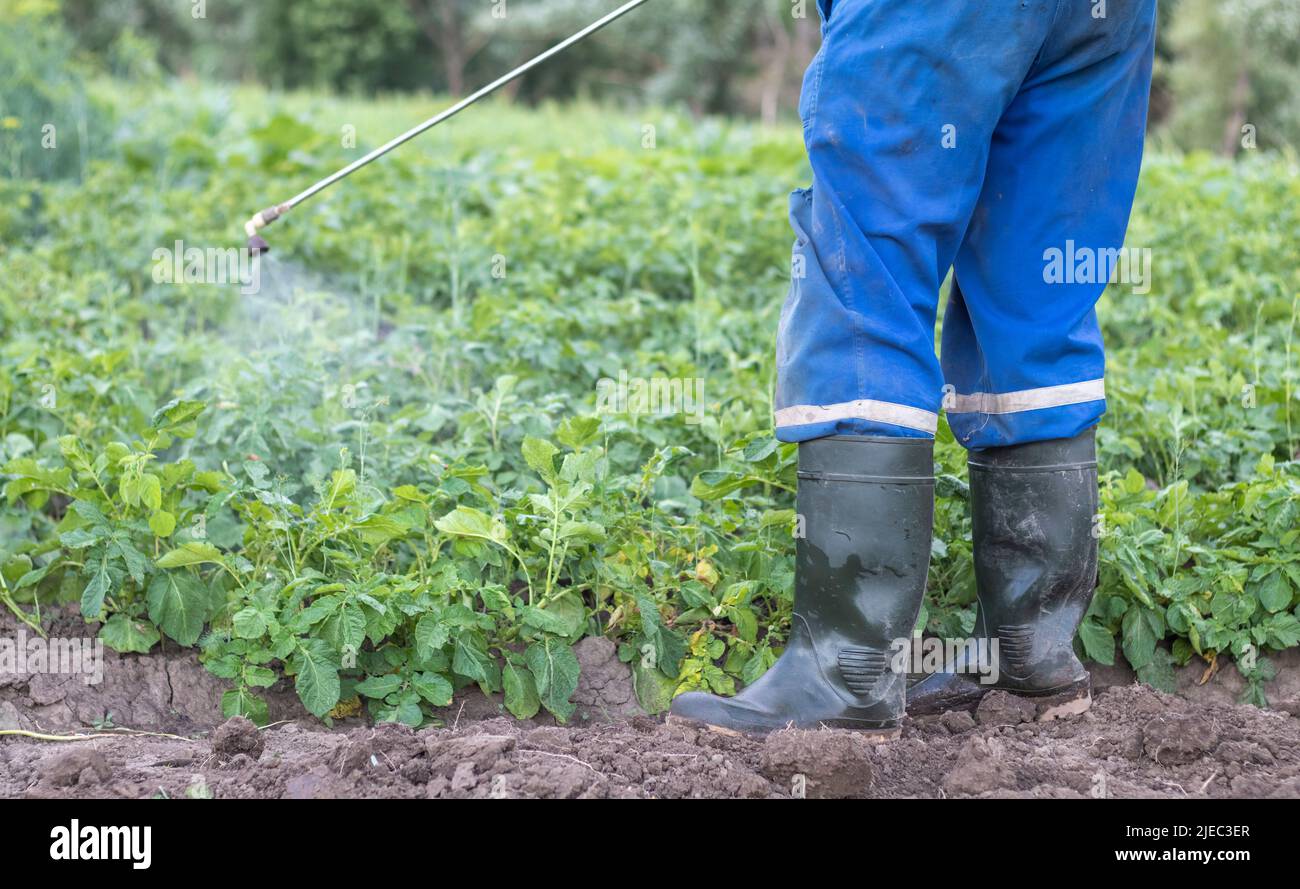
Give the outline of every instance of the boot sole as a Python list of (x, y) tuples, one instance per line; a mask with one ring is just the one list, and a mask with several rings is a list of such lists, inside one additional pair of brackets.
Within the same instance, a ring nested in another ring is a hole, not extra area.
[[(761, 737), (779, 729), (761, 729), (757, 728), (745, 730), (736, 729), (670, 714), (665, 719), (667, 724), (706, 730), (729, 737), (746, 738)], [(884, 743), (898, 739), (901, 735), (901, 727), (883, 728), (864, 727), (834, 720), (819, 723), (819, 727), (836, 728), (848, 730), (869, 743)], [(799, 728), (791, 724), (782, 728)]]
[(1037, 704), (1036, 722), (1046, 722), (1079, 715), (1089, 710), (1093, 704), (1089, 686), (1085, 686), (1042, 698), (1029, 698)]
[(923, 717), (937, 716), (945, 712), (958, 711), (974, 711), (989, 691), (1002, 691), (1035, 704), (1036, 710), (1034, 721), (1044, 722), (1081, 714), (1091, 709), (1090, 679), (1086, 679), (1065, 687), (1038, 693), (1028, 693), (1011, 689), (988, 688), (978, 695), (955, 696), (946, 700), (933, 701), (926, 706), (909, 708), (909, 715)]

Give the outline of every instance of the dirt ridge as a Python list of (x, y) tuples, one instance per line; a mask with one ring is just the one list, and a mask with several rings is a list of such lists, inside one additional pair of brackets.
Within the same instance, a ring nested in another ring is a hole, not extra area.
[(1101, 691), (1088, 714), (1049, 723), (1019, 721), (1018, 710), (994, 702), (976, 712), (908, 722), (899, 741), (872, 745), (853, 733), (834, 729), (780, 731), (764, 738), (735, 737), (669, 724), (652, 717), (582, 727), (544, 726), (497, 717), (416, 731), (394, 723), (331, 732), (290, 722), (260, 731), (240, 718), (192, 740), (134, 736), (55, 744), (10, 738), (0, 740), (0, 797), (126, 797), (309, 798), (332, 797), (414, 798), (969, 797), (1087, 798), (1167, 797), (1171, 798), (1300, 797), (1300, 720), (1286, 714), (1237, 705), (1198, 707), (1181, 698), (1137, 685)]

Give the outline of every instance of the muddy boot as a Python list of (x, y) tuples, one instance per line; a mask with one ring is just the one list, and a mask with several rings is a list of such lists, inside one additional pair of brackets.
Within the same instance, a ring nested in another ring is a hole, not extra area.
[(907, 710), (913, 716), (975, 706), (988, 691), (998, 689), (1037, 699), (1039, 720), (1085, 711), (1091, 704), (1089, 675), (1073, 651), (1073, 638), (1092, 597), (1096, 582), (1098, 545), (1092, 529), (1099, 504), (1094, 427), (1072, 438), (972, 451), (969, 461), (973, 538), (978, 607), (974, 639), (996, 653), (997, 681), (984, 683), (978, 681), (989, 665), (973, 663), (976, 655), (968, 649), (940, 672), (925, 677), (907, 690)]
[(930, 550), (933, 512), (933, 443), (930, 439), (863, 436), (836, 436), (803, 443), (799, 448), (798, 512), (806, 526), (796, 545), (796, 574), (791, 632), (783, 654), (760, 679), (731, 699), (693, 691), (673, 700), (669, 721), (702, 724), (724, 732), (764, 732), (792, 725), (800, 727), (833, 726), (864, 730), (882, 738), (895, 737), (904, 712), (906, 677), (902, 646), (911, 635), (923, 597)]

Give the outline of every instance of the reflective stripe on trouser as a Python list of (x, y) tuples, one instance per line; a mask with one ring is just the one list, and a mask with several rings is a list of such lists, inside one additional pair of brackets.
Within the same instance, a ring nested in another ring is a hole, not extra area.
[[(1104, 411), (1104, 355), (1094, 307), (1124, 239), (1141, 160), (1154, 40), (1155, 0), (1033, 0), (976, 4), (963, 0), (821, 0), (823, 44), (806, 74), (799, 104), (814, 186), (791, 195), (791, 220), (795, 233), (791, 288), (777, 334), (776, 434), (786, 442), (838, 434), (933, 435), (942, 406), (958, 441), (973, 449), (1072, 436), (1095, 423)], [(942, 365), (934, 353), (934, 330), (939, 289), (950, 267), (955, 271), (942, 333)], [(1150, 266), (1121, 265), (1140, 280)]]

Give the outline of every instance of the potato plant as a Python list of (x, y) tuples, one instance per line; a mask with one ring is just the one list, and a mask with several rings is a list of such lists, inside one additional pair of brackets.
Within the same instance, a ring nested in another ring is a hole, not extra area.
[[(221, 90), (92, 80), (83, 85), (105, 130), (78, 171), (1, 183), (0, 238), (0, 604), (34, 627), (54, 603), (76, 603), (109, 647), (135, 653), (188, 645), (231, 686), (222, 708), (266, 720), (265, 688), (289, 681), (310, 711), (325, 720), (359, 713), (418, 726), (439, 718), (461, 688), (497, 694), (510, 714), (570, 719), (579, 669), (572, 647), (586, 635), (612, 638), (651, 711), (685, 688), (730, 692), (771, 666), (789, 632), (796, 453), (771, 438), (772, 341), (789, 271), (784, 192), (807, 179), (797, 127), (767, 130), (653, 110), (658, 148), (641, 147), (641, 120), (577, 104), (556, 116), (495, 105), (362, 175), (280, 228), (256, 295), (234, 285), (154, 280), (152, 254), (176, 243), (227, 247), (267, 187), (291, 191), (396, 127), (409, 109), (306, 95), (232, 99)], [(1089, 658), (1108, 663), (1123, 657), (1147, 683), (1169, 688), (1174, 664), (1237, 662), (1260, 704), (1271, 652), (1300, 644), (1299, 342), (1300, 176), (1287, 158), (1252, 157), (1236, 163), (1155, 153), (1145, 169), (1129, 243), (1154, 251), (1152, 293), (1110, 288), (1099, 307), (1110, 349), (1109, 412), (1099, 436), (1103, 474), (1099, 592), (1076, 643)], [(965, 456), (942, 423), (938, 434), (936, 528), (923, 630), (947, 636), (969, 633), (974, 619)], [(622, 378), (703, 382), (699, 410), (609, 410), (600, 383)], [(346, 149), (334, 138), (339, 121), (354, 124), (364, 144)]]

